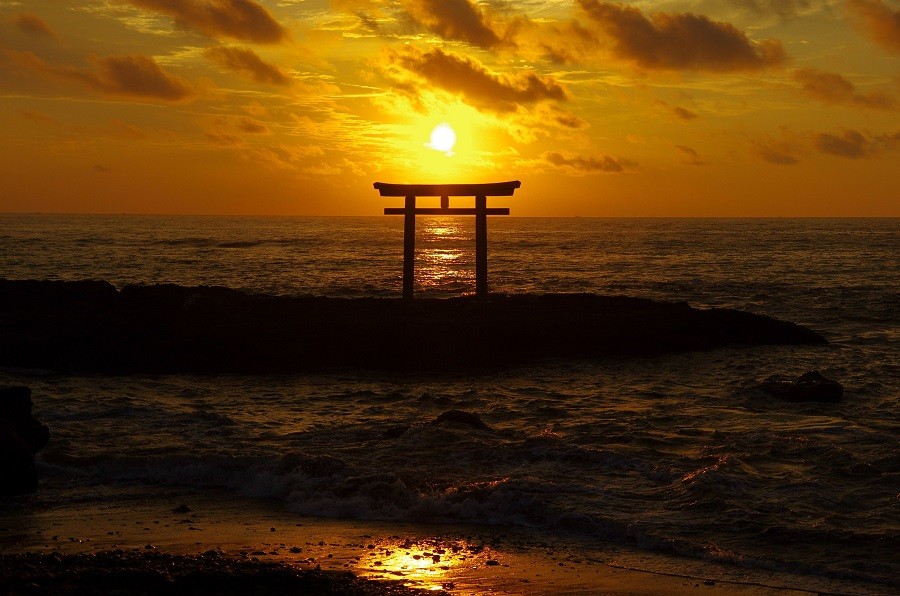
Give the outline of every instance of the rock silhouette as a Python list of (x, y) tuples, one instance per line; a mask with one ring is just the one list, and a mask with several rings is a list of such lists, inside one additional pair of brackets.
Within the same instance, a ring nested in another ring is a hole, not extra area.
[(467, 425), (480, 430), (490, 430), (490, 427), (484, 423), (478, 415), (474, 413), (454, 409), (446, 411), (435, 418), (431, 423), (433, 425), (438, 425), (445, 422), (449, 422)]
[(32, 408), (31, 391), (29, 387), (14, 386), (0, 388), (0, 496), (7, 496), (31, 492), (36, 490), (38, 479), (33, 456), (49, 442), (49, 428), (32, 417)]
[(803, 402), (829, 402), (833, 403), (841, 401), (843, 394), (843, 387), (839, 382), (825, 377), (816, 370), (805, 373), (795, 380), (785, 380), (777, 376), (769, 377), (759, 385), (759, 389), (772, 396), (786, 401)]
[(826, 339), (808, 328), (760, 315), (726, 309), (695, 310), (686, 303), (662, 302), (638, 298), (584, 294), (492, 295), (483, 301), (470, 297), (411, 300), (368, 298), (289, 297), (252, 294), (220, 287), (127, 286), (120, 290), (103, 281), (62, 282), (0, 280), (0, 366), (48, 369), (61, 372), (148, 373), (259, 373), (299, 371), (329, 367), (350, 367), (396, 370), (451, 370), (504, 367), (547, 357), (582, 358), (649, 355), (686, 350), (704, 350), (731, 344), (822, 344)]

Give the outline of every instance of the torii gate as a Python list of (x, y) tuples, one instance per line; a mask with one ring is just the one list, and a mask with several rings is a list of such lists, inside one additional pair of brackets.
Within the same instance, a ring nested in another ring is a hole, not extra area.
[[(384, 215), (404, 215), (404, 240), (403, 295), (404, 299), (412, 299), (414, 284), (415, 229), (415, 215), (475, 215), (476, 265), (476, 296), (482, 298), (488, 295), (487, 270), (487, 215), (509, 215), (509, 208), (487, 208), (487, 196), (512, 196), (515, 190), (522, 184), (518, 181), (507, 182), (475, 184), (395, 184), (378, 182), (374, 183), (374, 188), (380, 191), (380, 196), (393, 197), (405, 197), (405, 206), (401, 208), (384, 208)], [(449, 208), (449, 196), (475, 197), (475, 208)], [(441, 208), (416, 208), (416, 197), (441, 197)]]

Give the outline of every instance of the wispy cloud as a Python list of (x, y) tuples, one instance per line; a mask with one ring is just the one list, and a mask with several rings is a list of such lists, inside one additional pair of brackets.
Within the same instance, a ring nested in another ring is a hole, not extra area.
[(175, 19), (176, 23), (184, 27), (195, 29), (213, 38), (229, 38), (261, 43), (278, 43), (288, 38), (288, 32), (272, 15), (266, 8), (252, 0), (127, 0), (133, 5), (169, 16)]
[(751, 41), (745, 34), (730, 23), (714, 21), (705, 16), (691, 13), (655, 13), (650, 19), (635, 7), (593, 0), (578, 0), (578, 4), (588, 17), (611, 41), (613, 54), (618, 58), (632, 62), (642, 68), (664, 70), (691, 70), (717, 72), (752, 71), (778, 66), (785, 62), (786, 55), (781, 43), (775, 40)]

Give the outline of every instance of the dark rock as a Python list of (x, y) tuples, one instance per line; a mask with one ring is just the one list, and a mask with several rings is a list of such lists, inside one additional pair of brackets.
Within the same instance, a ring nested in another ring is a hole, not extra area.
[(691, 350), (705, 350), (727, 345), (804, 344), (828, 343), (818, 333), (792, 323), (729, 309), (693, 309), (688, 304), (627, 297), (583, 294), (493, 295), (481, 300), (469, 296), (445, 299), (352, 299), (256, 295), (220, 287), (128, 286), (119, 291), (104, 282), (43, 282), (0, 279), (0, 365), (68, 372), (133, 373), (253, 373), (291, 372), (337, 366), (423, 371), (496, 368), (520, 364), (540, 358), (583, 358), (650, 355)]
[(824, 402), (835, 403), (841, 401), (843, 394), (843, 387), (839, 382), (826, 378), (816, 370), (805, 373), (795, 380), (786, 380), (777, 376), (769, 377), (758, 386), (759, 389), (768, 394), (779, 399), (795, 402)]
[(430, 424), (437, 425), (446, 422), (450, 422), (467, 425), (477, 429), (486, 430), (491, 430), (489, 426), (484, 423), (477, 414), (459, 410), (448, 410), (435, 418)]
[(183, 514), (188, 513), (193, 511), (191, 508), (184, 504), (172, 509), (172, 513), (179, 514)]
[(31, 389), (27, 387), (14, 386), (12, 387), (0, 387), (0, 496), (8, 496), (33, 492), (37, 486), (37, 474), (34, 463), (34, 455), (49, 442), (49, 429), (32, 417)]
[(385, 439), (395, 439), (400, 437), (406, 433), (411, 427), (410, 425), (395, 425), (397, 426), (392, 426), (384, 431), (382, 433), (381, 437)]

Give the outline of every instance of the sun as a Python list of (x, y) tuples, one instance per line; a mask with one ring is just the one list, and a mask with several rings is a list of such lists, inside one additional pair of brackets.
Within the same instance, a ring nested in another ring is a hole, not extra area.
[(432, 131), (430, 137), (430, 147), (435, 150), (450, 154), (456, 142), (456, 134), (452, 127), (446, 123), (440, 123)]

